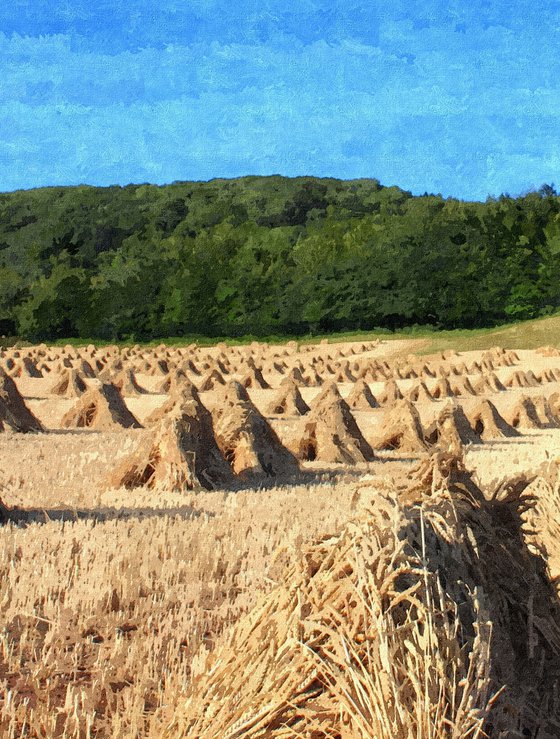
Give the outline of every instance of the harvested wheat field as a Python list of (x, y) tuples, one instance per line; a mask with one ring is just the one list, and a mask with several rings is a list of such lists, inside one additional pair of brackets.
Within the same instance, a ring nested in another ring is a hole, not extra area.
[(499, 348), (417, 356), (415, 342), (377, 340), (334, 344), (158, 347), (23, 347), (0, 350), (0, 737), (125, 739), (271, 737), (419, 739), (560, 736), (560, 351)]

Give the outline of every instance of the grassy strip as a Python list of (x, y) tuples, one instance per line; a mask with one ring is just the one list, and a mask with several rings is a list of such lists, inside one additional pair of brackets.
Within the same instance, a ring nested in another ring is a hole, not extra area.
[[(47, 343), (57, 346), (70, 345), (78, 347), (93, 344), (97, 346), (116, 345), (123, 347), (137, 344), (148, 347), (163, 344), (170, 346), (186, 346), (195, 343), (199, 346), (214, 346), (220, 342), (230, 346), (245, 345), (255, 342), (282, 345), (292, 341), (303, 345), (323, 342), (334, 343), (369, 341), (379, 338), (386, 341), (397, 340), (418, 340), (414, 351), (419, 354), (428, 354), (453, 348), (458, 351), (481, 350), (498, 345), (514, 349), (531, 349), (546, 345), (560, 346), (560, 315), (547, 317), (490, 328), (475, 329), (439, 330), (429, 327), (414, 327), (392, 332), (385, 329), (378, 329), (370, 331), (352, 331), (329, 334), (310, 334), (302, 336), (276, 335), (261, 337), (250, 335), (239, 337), (211, 337), (196, 335), (160, 338), (148, 342), (128, 341), (112, 341), (80, 338), (60, 339)], [(3, 345), (11, 345), (18, 341), (16, 337), (2, 341)], [(27, 346), (29, 342), (18, 342)]]

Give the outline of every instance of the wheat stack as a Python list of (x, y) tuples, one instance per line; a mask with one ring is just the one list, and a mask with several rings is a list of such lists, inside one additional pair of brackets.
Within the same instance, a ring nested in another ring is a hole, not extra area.
[(64, 428), (86, 428), (104, 430), (123, 428), (140, 428), (140, 424), (127, 407), (119, 390), (112, 383), (103, 383), (92, 387), (78, 399), (77, 403), (63, 416), (61, 423)]
[(8, 376), (4, 370), (0, 369), (0, 425), (6, 425), (16, 432), (24, 433), (45, 431), (42, 425), (26, 405), (13, 380)]
[(371, 442), (374, 449), (398, 450), (404, 452), (418, 452), (425, 451), (427, 447), (424, 432), (418, 411), (410, 401), (400, 400), (386, 414), (376, 431)]
[(278, 415), (301, 416), (309, 412), (309, 407), (304, 400), (298, 387), (292, 377), (288, 377), (283, 380), (276, 396), (267, 408), (267, 413), (272, 416)]
[(50, 388), (50, 393), (56, 395), (70, 397), (79, 397), (85, 393), (87, 389), (87, 386), (81, 374), (75, 369), (65, 369), (58, 381)]
[(353, 410), (363, 410), (367, 411), (373, 408), (379, 407), (379, 405), (369, 386), (364, 379), (359, 379), (354, 385), (349, 395), (346, 399), (348, 406)]
[(438, 415), (436, 419), (426, 431), (424, 436), (429, 444), (437, 444), (443, 448), (460, 449), (462, 445), (471, 444), (479, 444), (482, 442), (481, 438), (474, 430), (471, 426), (467, 418), (461, 405), (455, 402), (448, 402)]
[(240, 383), (233, 381), (226, 386), (223, 395), (223, 402), (216, 411), (214, 422), (214, 430), (218, 446), (235, 474), (245, 477), (264, 477), (283, 476), (292, 477), (299, 472), (298, 462), (290, 451), (283, 446), (273, 429), (251, 401), (246, 390)]
[(339, 463), (354, 465), (359, 462), (373, 461), (374, 456), (373, 451), (360, 430), (346, 402), (340, 395), (334, 383), (328, 383), (315, 400), (309, 414), (302, 418), (289, 443), (289, 447), (299, 459), (311, 461), (316, 460), (332, 463)]
[[(482, 737), (489, 728), (492, 736), (529, 735), (556, 736), (560, 715), (555, 686), (560, 670), (560, 608), (551, 587), (543, 584), (543, 561), (528, 548), (523, 531), (523, 516), (531, 504), (525, 492), (530, 480), (522, 477), (495, 486), (484, 494), (456, 456), (439, 452), (420, 465), (399, 497), (381, 497), (365, 521), (349, 525), (344, 532), (308, 547), (299, 562), (286, 573), (281, 584), (268, 595), (221, 640), (214, 653), (202, 655), (183, 708), (164, 734), (168, 737), (335, 737), (377, 738), (412, 737)], [(531, 646), (519, 642), (519, 629), (525, 629)]]
[(111, 487), (125, 487), (129, 489), (142, 486), (178, 492), (200, 488), (211, 489), (231, 484), (233, 476), (229, 467), (219, 451), (213, 431), (211, 416), (194, 393), (190, 398), (183, 398), (183, 402), (175, 407), (156, 429), (152, 437), (142, 442), (134, 453), (122, 461), (110, 477), (109, 483)]

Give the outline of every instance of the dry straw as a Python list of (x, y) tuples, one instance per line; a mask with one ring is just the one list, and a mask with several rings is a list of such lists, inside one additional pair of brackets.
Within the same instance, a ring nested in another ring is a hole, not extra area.
[(285, 579), (223, 638), (218, 648), (199, 662), (182, 711), (168, 727), (165, 736), (212, 737), (387, 737), (450, 737), (511, 736), (511, 730), (529, 736), (557, 736), (560, 719), (556, 689), (560, 657), (559, 605), (553, 589), (544, 580), (544, 561), (529, 548), (523, 534), (523, 516), (532, 505), (525, 491), (531, 480), (523, 477), (493, 485), (485, 496), (456, 455), (437, 452), (417, 469), (413, 481), (396, 497), (379, 498), (366, 520), (348, 526), (343, 533), (307, 548), (301, 560), (286, 573)]

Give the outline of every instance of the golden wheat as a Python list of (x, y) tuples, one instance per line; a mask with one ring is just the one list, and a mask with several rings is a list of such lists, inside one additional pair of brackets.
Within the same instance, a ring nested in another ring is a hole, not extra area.
[[(458, 739), (502, 731), (525, 731), (530, 736), (560, 736), (555, 684), (560, 684), (560, 648), (557, 583), (560, 572), (560, 498), (557, 463), (560, 458), (560, 430), (554, 424), (467, 447), (460, 465), (453, 456), (431, 458), (412, 474), (415, 459), (426, 454), (423, 443), (408, 452), (375, 450), (375, 460), (347, 468), (335, 462), (304, 462), (301, 483), (281, 488), (266, 480), (251, 490), (174, 492), (158, 488), (108, 489), (106, 482), (117, 465), (150, 439), (151, 429), (60, 430), (61, 419), (75, 401), (48, 395), (56, 377), (24, 378), (20, 358), (14, 351), (16, 381), (29, 407), (50, 431), (34, 435), (0, 432), (0, 500), (21, 509), (12, 522), (0, 528), (0, 736), (124, 739), (171, 737), (354, 737)], [(384, 346), (255, 347), (228, 349), (83, 350), (88, 360), (133, 367), (146, 394), (126, 398), (127, 407), (143, 422), (167, 400), (161, 391), (167, 367), (193, 357), (201, 373), (186, 370), (195, 382), (204, 379), (220, 361), (229, 377), (251, 379), (250, 398), (265, 416), (285, 376), (302, 377), (301, 397), (311, 406), (321, 391), (319, 381), (335, 379), (344, 399), (351, 396), (357, 377), (367, 377), (367, 387), (389, 407), (352, 411), (365, 440), (375, 440), (391, 412), (390, 398), (382, 396), (391, 381), (406, 395), (423, 378), (431, 390), (453, 386), (462, 374), (483, 382), (499, 412), (507, 415), (522, 395), (553, 401), (557, 354), (495, 351), (425, 359), (386, 357)], [(445, 401), (432, 401), (427, 392), (417, 404), (421, 428), (428, 429), (441, 414)], [(544, 378), (538, 386), (498, 389), (516, 371), (536, 371)], [(282, 442), (288, 443), (301, 425), (300, 417), (268, 419)], [(51, 363), (79, 363), (76, 350), (30, 348)], [(219, 414), (220, 390), (201, 393), (204, 404)], [(459, 398), (468, 418), (481, 399), (467, 394)], [(263, 388), (252, 360), (257, 360), (271, 389)], [(513, 476), (525, 472), (523, 495)], [(463, 466), (477, 471), (471, 481)]]

